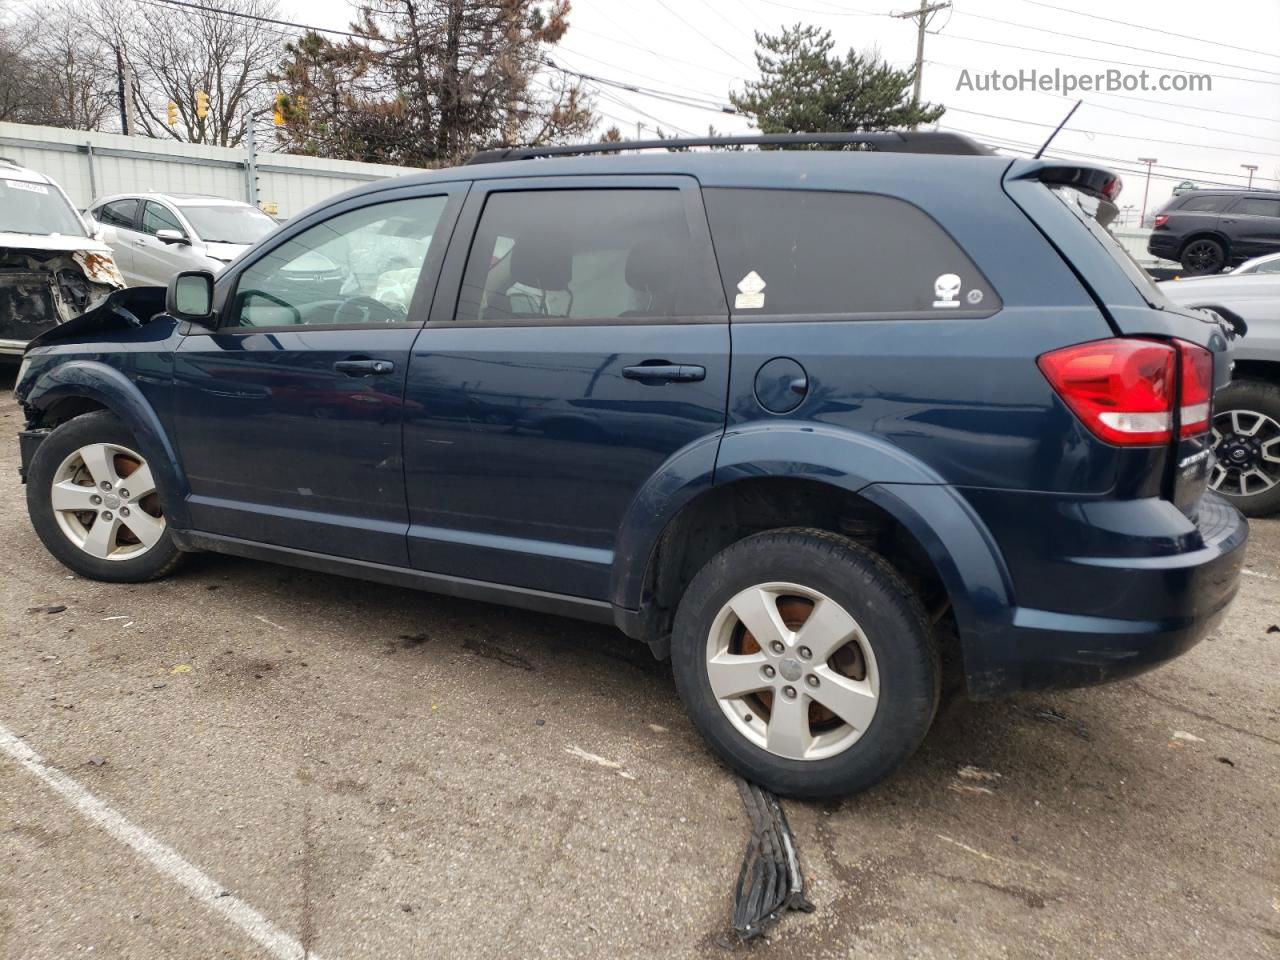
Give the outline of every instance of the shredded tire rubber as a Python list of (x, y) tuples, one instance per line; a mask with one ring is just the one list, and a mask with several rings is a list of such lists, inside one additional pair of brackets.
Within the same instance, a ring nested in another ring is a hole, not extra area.
[(747, 941), (760, 936), (787, 911), (813, 912), (814, 907), (803, 895), (803, 882), (794, 839), (780, 802), (774, 794), (740, 778), (734, 778), (751, 822), (752, 832), (734, 890), (733, 928), (740, 940)]

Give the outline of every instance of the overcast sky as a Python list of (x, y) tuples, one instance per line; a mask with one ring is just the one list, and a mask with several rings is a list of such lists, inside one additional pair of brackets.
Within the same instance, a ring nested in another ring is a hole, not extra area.
[[(1011, 144), (1041, 143), (1076, 98), (1036, 91), (998, 92), (957, 88), (966, 69), (971, 79), (994, 70), (1010, 74), (1030, 69), (1088, 74), (1114, 69), (1131, 74), (1210, 73), (1212, 90), (1197, 92), (1079, 93), (1085, 103), (1054, 142), (1055, 149), (1102, 158), (1126, 180), (1121, 205), (1141, 206), (1144, 179), (1138, 157), (1156, 158), (1148, 208), (1159, 207), (1179, 180), (1244, 185), (1247, 174), (1240, 164), (1256, 164), (1255, 185), (1280, 188), (1280, 0), (1221, 0), (1216, 4), (1179, 0), (959, 0), (935, 17), (925, 44), (924, 98), (949, 107), (939, 128), (963, 131)], [(727, 91), (755, 77), (753, 31), (776, 32), (783, 24), (811, 23), (830, 29), (839, 49), (876, 50), (893, 65), (908, 66), (915, 56), (915, 24), (888, 16), (906, 5), (878, 0), (573, 0), (569, 31), (552, 58), (569, 69), (709, 103), (727, 104)], [(593, 97), (602, 130), (613, 124), (633, 138), (639, 121), (648, 137), (659, 124), (667, 132), (705, 133), (709, 123), (724, 133), (749, 130), (748, 118), (678, 104), (650, 95), (600, 86)], [(314, 25), (342, 28), (353, 18), (350, 0), (281, 0), (286, 16)]]

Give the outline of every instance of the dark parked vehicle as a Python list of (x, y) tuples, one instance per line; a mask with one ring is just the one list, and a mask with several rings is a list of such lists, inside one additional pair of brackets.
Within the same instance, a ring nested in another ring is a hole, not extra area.
[[(217, 277), (189, 272), (161, 289), (130, 290), (33, 344), (16, 390), (28, 420), (21, 442), (31, 519), (46, 548), (75, 572), (131, 583), (170, 573), (186, 551), (210, 550), (611, 623), (671, 661), (680, 696), (710, 747), (744, 775), (785, 794), (821, 796), (869, 787), (909, 756), (929, 730), (946, 675), (979, 700), (1026, 689), (1096, 683), (1132, 675), (1188, 650), (1204, 636), (1234, 596), (1248, 527), (1237, 510), (1208, 492), (1213, 391), (1228, 381), (1231, 328), (1211, 315), (1171, 305), (1078, 202), (1081, 194), (1113, 199), (1119, 181), (1100, 168), (1004, 158), (948, 133), (777, 138), (862, 145), (854, 151), (663, 152), (636, 156), (555, 156), (618, 149), (616, 144), (506, 151), (467, 166), (366, 185), (295, 218)], [(299, 285), (290, 266), (318, 252), (345, 272), (342, 284)], [(395, 243), (348, 245), (354, 235), (397, 238)]]
[(1239, 265), (1252, 258), (1280, 251), (1280, 192), (1236, 190), (1192, 190), (1174, 197), (1153, 220), (1153, 229), (1148, 240), (1148, 253), (1160, 258), (1179, 262), (1189, 275), (1218, 273), (1228, 266)]

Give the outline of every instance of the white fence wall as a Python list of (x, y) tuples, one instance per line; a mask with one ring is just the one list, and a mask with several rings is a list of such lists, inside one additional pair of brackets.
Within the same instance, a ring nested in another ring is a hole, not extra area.
[[(245, 201), (250, 200), (247, 149), (223, 148), (147, 138), (0, 122), (0, 155), (52, 177), (65, 189), (77, 208), (84, 209), (97, 197), (109, 194), (148, 191), (207, 194)], [(363, 183), (417, 171), (411, 168), (259, 152), (256, 159), (259, 204), (276, 203), (279, 217), (292, 218), (319, 201)]]

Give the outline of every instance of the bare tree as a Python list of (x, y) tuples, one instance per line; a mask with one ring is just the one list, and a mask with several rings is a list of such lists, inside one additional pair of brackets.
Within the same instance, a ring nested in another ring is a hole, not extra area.
[[(265, 106), (272, 96), (268, 73), (279, 57), (286, 38), (281, 29), (249, 17), (278, 17), (276, 0), (205, 0), (201, 5), (213, 10), (198, 10), (174, 6), (162, 8), (132, 0), (99, 0), (93, 28), (114, 57), (117, 51), (132, 72), (131, 96), (140, 132), (155, 137), (233, 147), (245, 141), (247, 112)], [(197, 94), (202, 90), (211, 97), (206, 117), (197, 116)], [(168, 102), (177, 104), (177, 124), (168, 123)]]
[(113, 115), (116, 98), (111, 88), (113, 72), (104, 61), (101, 43), (82, 27), (82, 16), (70, 0), (62, 0), (51, 5), (0, 6), (0, 120), (91, 130), (101, 129)]

